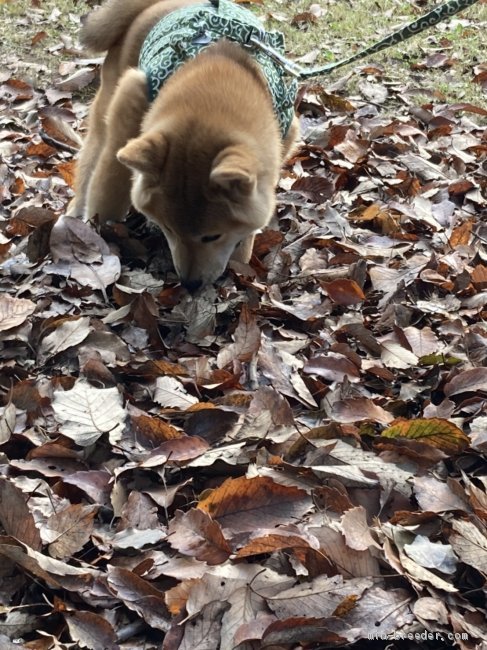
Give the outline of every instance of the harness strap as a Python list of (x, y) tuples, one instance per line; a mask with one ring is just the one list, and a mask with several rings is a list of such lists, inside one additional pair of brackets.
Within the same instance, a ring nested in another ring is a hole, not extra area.
[(202, 0), (201, 4), (188, 5), (171, 12), (158, 21), (144, 40), (139, 57), (139, 68), (145, 72), (148, 82), (149, 100), (153, 100), (169, 77), (186, 61), (193, 58), (210, 45), (224, 38), (246, 47), (261, 69), (266, 80), (272, 102), (283, 136), (287, 134), (294, 115), (294, 103), (297, 91), (297, 81), (280, 62), (284, 57), (284, 36), (276, 31), (266, 31), (257, 16), (233, 2), (226, 0)]

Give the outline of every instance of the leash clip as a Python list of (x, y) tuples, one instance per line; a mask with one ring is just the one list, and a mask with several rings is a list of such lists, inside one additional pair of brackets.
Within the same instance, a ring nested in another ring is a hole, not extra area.
[(253, 34), (251, 34), (248, 40), (243, 46), (250, 48), (254, 47), (266, 53), (270, 58), (279, 63), (286, 73), (299, 79), (304, 71), (297, 65), (287, 59), (272, 47), (264, 43), (263, 41)]

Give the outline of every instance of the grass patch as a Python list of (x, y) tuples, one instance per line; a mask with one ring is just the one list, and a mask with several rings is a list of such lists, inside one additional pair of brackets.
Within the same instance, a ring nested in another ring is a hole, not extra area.
[[(400, 44), (321, 78), (326, 85), (332, 84), (363, 64), (374, 63), (384, 67), (384, 81), (398, 82), (417, 91), (413, 102), (418, 103), (426, 97), (450, 103), (465, 101), (480, 105), (485, 104), (485, 97), (480, 86), (472, 82), (474, 65), (485, 60), (482, 40), (487, 32), (487, 5), (479, 2), (456, 16)], [(316, 50), (315, 66), (346, 57), (386, 36), (399, 27), (418, 18), (433, 7), (431, 0), (421, 9), (412, 3), (399, 0), (356, 0), (352, 3), (342, 0), (263, 0), (262, 4), (248, 5), (258, 14), (267, 16), (267, 26), (282, 31), (285, 35), (290, 57), (297, 58)], [(0, 19), (2, 23), (2, 39), (0, 43), (0, 58), (2, 65), (14, 75), (38, 85), (46, 85), (56, 78), (60, 62), (81, 56), (71, 46), (76, 46), (81, 16), (91, 10), (90, 4), (84, 0), (43, 0), (36, 6), (29, 0), (0, 0)], [(454, 62), (450, 68), (430, 68), (415, 70), (414, 66), (433, 53), (445, 53)], [(308, 12), (313, 5), (320, 7), (321, 13), (316, 22), (293, 25), (292, 20), (296, 15)], [(351, 75), (343, 92), (354, 94), (359, 75)], [(37, 35), (45, 31), (45, 36), (33, 45)]]
[(43, 0), (37, 7), (29, 0), (0, 0), (0, 19), (2, 26), (2, 38), (0, 42), (0, 59), (3, 68), (7, 68), (14, 75), (37, 85), (47, 85), (56, 77), (59, 65), (62, 61), (71, 60), (77, 55), (73, 50), (80, 28), (80, 17), (90, 11), (90, 6), (83, 0)]
[[(487, 5), (478, 3), (457, 15), (402, 43), (324, 76), (322, 81), (330, 85), (358, 66), (368, 63), (375, 63), (385, 68), (385, 79), (403, 82), (405, 86), (424, 87), (426, 96), (431, 99), (431, 89), (435, 90), (439, 100), (450, 103), (466, 101), (482, 105), (486, 102), (480, 86), (472, 82), (474, 65), (485, 60), (483, 39), (487, 29)], [(303, 56), (313, 50), (317, 50), (317, 57), (313, 66), (340, 60), (380, 40), (404, 25), (415, 20), (433, 8), (431, 1), (419, 10), (413, 3), (394, 0), (355, 0), (351, 3), (340, 0), (316, 3), (311, 0), (264, 0), (263, 8), (270, 16), (268, 25), (284, 33), (290, 56), (295, 57)], [(446, 54), (454, 62), (451, 68), (427, 68), (415, 71), (414, 66), (421, 63), (428, 55), (441, 52)], [(304, 24), (301, 28), (293, 25), (292, 20), (295, 15), (308, 12), (313, 4), (318, 4), (323, 12), (316, 22)], [(354, 78), (347, 87), (347, 92), (354, 92)], [(255, 11), (262, 12), (262, 7), (258, 6)], [(419, 94), (414, 101), (419, 102)]]

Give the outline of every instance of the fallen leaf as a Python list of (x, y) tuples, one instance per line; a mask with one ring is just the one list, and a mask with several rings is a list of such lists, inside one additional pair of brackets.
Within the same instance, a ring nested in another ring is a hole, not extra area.
[(19, 298), (14, 298), (7, 294), (2, 294), (0, 297), (0, 331), (5, 331), (20, 325), (36, 310), (36, 306), (31, 300)]
[(123, 601), (126, 606), (131, 610), (135, 612), (153, 628), (165, 631), (169, 630), (169, 616), (164, 603), (164, 593), (155, 588), (147, 581), (141, 578), (132, 572), (119, 567), (109, 567), (107, 577), (107, 581), (110, 591)]
[(64, 615), (72, 640), (81, 646), (93, 650), (118, 650), (117, 636), (110, 622), (98, 614), (87, 611), (76, 611), (74, 612), (65, 612)]
[(365, 295), (357, 283), (354, 280), (341, 279), (322, 284), (332, 301), (340, 305), (345, 306), (355, 305), (365, 300)]
[(487, 572), (487, 532), (484, 526), (478, 527), (471, 521), (460, 519), (454, 519), (451, 523), (453, 530), (449, 537), (450, 544), (455, 552), (463, 562), (475, 568), (482, 573)]
[(300, 584), (282, 591), (277, 595), (268, 599), (268, 606), (280, 619), (297, 616), (317, 617), (321, 615), (327, 617), (332, 615), (345, 598), (352, 596), (359, 598), (367, 588), (372, 586), (372, 581), (367, 578), (354, 578), (346, 581), (340, 576), (320, 576), (313, 580)]
[(125, 411), (122, 406), (122, 399), (117, 388), (96, 389), (80, 378), (71, 390), (55, 392), (52, 404), (55, 416), (60, 426), (62, 433), (76, 442), (80, 446), (85, 447), (93, 444), (104, 434), (109, 434), (110, 443), (115, 444), (119, 441), (125, 423)]
[(72, 317), (74, 318), (63, 319), (59, 321), (59, 325), (55, 327), (54, 331), (43, 338), (41, 341), (38, 352), (38, 360), (40, 364), (45, 363), (47, 359), (61, 352), (78, 345), (84, 341), (91, 332), (90, 319), (86, 317)]
[(7, 442), (10, 438), (14, 431), (17, 417), (15, 404), (9, 403), (6, 407), (1, 410), (0, 415), (0, 446)]
[(318, 375), (329, 381), (337, 381), (342, 382), (345, 377), (352, 382), (358, 382), (360, 377), (359, 369), (347, 358), (340, 355), (318, 356), (310, 359), (303, 368), (304, 372)]
[(361, 506), (349, 509), (345, 512), (341, 520), (341, 528), (345, 537), (346, 542), (349, 547), (357, 551), (364, 551), (371, 547), (381, 548), (374, 538), (367, 522), (367, 515), (366, 510)]
[(154, 399), (157, 403), (164, 407), (178, 408), (179, 409), (185, 410), (198, 403), (198, 399), (187, 392), (179, 381), (173, 377), (169, 376), (157, 377)]
[(332, 408), (332, 414), (334, 419), (339, 422), (356, 422), (366, 420), (375, 421), (384, 424), (389, 424), (394, 420), (394, 416), (389, 412), (377, 405), (372, 400), (365, 398), (348, 399), (335, 401)]
[(468, 392), (487, 391), (487, 368), (483, 367), (479, 367), (463, 371), (452, 378), (444, 387), (444, 392), (447, 397)]
[(417, 440), (441, 450), (446, 454), (451, 455), (462, 452), (469, 444), (469, 438), (454, 424), (446, 420), (439, 418), (419, 418), (414, 420), (404, 420), (394, 423), (390, 427), (383, 431), (381, 435), (387, 438), (407, 438), (413, 440)]
[(43, 539), (49, 546), (49, 552), (51, 556), (59, 559), (67, 559), (82, 549), (90, 538), (93, 528), (93, 519), (98, 509), (96, 506), (85, 506), (81, 504), (73, 504), (64, 509), (51, 515), (41, 530)]
[(311, 506), (311, 500), (303, 490), (278, 484), (268, 478), (258, 477), (249, 479), (243, 477), (235, 479), (228, 479), (199, 502), (197, 508), (207, 513), (222, 526), (223, 530), (242, 531), (250, 531), (258, 527), (274, 525), (287, 522), (291, 518), (298, 517), (306, 512)]
[(408, 556), (423, 567), (434, 569), (445, 574), (454, 574), (457, 568), (457, 559), (450, 545), (439, 543), (433, 543), (425, 536), (421, 535), (417, 535), (412, 543), (404, 545), (404, 550)]
[(203, 510), (194, 508), (185, 513), (177, 511), (170, 524), (168, 541), (173, 548), (180, 551), (184, 555), (194, 557), (210, 565), (221, 564), (227, 560), (231, 553), (231, 549), (224, 537), (219, 524), (215, 521)]
[(1, 477), (0, 482), (0, 521), (6, 534), (20, 541), (35, 550), (39, 550), (42, 546), (40, 533), (37, 527), (32, 513), (29, 509), (27, 502), (27, 498), (21, 490), (5, 479)]

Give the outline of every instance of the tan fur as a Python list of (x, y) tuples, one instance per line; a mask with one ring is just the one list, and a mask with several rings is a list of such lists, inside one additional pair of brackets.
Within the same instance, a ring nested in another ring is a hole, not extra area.
[(102, 221), (123, 219), (130, 204), (160, 226), (168, 241), (176, 270), (183, 284), (192, 290), (218, 279), (231, 258), (246, 262), (250, 259), (255, 232), (268, 224), (275, 208), (274, 192), (283, 160), (293, 145), (298, 132), (296, 119), (283, 144), (265, 80), (249, 55), (237, 45), (223, 41), (209, 47), (171, 76), (152, 103), (148, 104), (145, 74), (136, 69), (140, 48), (147, 33), (162, 16), (184, 5), (194, 4), (196, 0), (110, 0), (87, 17), (81, 35), (82, 43), (97, 51), (109, 47), (102, 69), (101, 84), (90, 111), (88, 132), (77, 166), (76, 195), (69, 209), (70, 214), (90, 219), (96, 215)]

